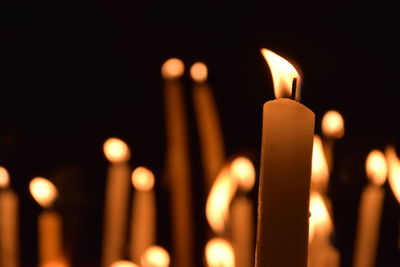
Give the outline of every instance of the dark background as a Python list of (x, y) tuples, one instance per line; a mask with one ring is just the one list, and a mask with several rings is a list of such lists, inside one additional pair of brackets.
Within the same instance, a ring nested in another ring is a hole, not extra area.
[[(32, 177), (40, 175), (51, 178), (60, 190), (60, 197), (56, 205), (66, 221), (67, 246), (75, 266), (99, 266), (104, 188), (107, 163), (102, 153), (102, 144), (107, 137), (114, 136), (124, 139), (133, 150), (132, 166), (145, 165), (154, 171), (158, 180), (156, 189), (158, 200), (158, 243), (170, 249), (168, 191), (162, 178), (165, 156), (165, 132), (160, 65), (170, 57), (180, 57), (188, 67), (199, 59), (209, 66), (209, 78), (221, 118), (227, 156), (243, 153), (250, 154), (258, 168), (261, 133), (262, 104), (273, 97), (272, 80), (259, 48), (266, 47), (296, 62), (303, 71), (302, 102), (316, 113), (316, 132), (320, 132), (321, 116), (329, 109), (338, 109), (345, 118), (346, 136), (337, 143), (335, 154), (336, 168), (332, 177), (330, 195), (333, 200), (337, 232), (334, 241), (342, 253), (343, 266), (350, 266), (359, 194), (366, 181), (363, 164), (368, 151), (374, 148), (383, 149), (387, 143), (399, 144), (399, 58), (398, 15), (390, 6), (319, 7), (309, 4), (284, 4), (270, 3), (261, 5), (243, 4), (173, 3), (138, 5), (135, 1), (91, 2), (76, 4), (50, 1), (31, 4), (20, 3), (0, 9), (0, 56), (0, 163), (10, 171), (13, 187), (20, 196), (22, 266), (34, 266), (36, 261), (36, 218), (41, 210), (28, 193), (28, 183)], [(192, 85), (186, 72), (184, 79), (189, 126), (194, 186), (193, 193), (196, 227), (196, 262), (201, 263), (207, 225), (204, 216), (205, 195), (201, 181), (202, 175), (197, 133), (190, 92)], [(378, 260), (379, 266), (399, 266), (399, 206), (387, 184)], [(250, 195), (256, 200), (256, 191)]]

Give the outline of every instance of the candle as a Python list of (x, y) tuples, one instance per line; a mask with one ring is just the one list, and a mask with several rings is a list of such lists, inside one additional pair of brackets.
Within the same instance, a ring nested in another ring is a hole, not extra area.
[(155, 243), (156, 214), (155, 197), (153, 189), (154, 183), (154, 176), (152, 172), (146, 168), (142, 167), (137, 167), (132, 174), (132, 183), (135, 189), (132, 205), (132, 220), (130, 242), (130, 256), (132, 261), (136, 262), (140, 262), (140, 259), (146, 249)]
[(311, 189), (318, 191), (323, 194), (326, 192), (328, 184), (329, 174), (328, 165), (324, 154), (323, 147), (321, 139), (318, 135), (315, 135), (313, 143), (312, 162), (311, 186)]
[(385, 152), (388, 164), (388, 178), (391, 189), (398, 202), (400, 203), (400, 161), (398, 157), (397, 158), (397, 153), (393, 146), (389, 146), (386, 150)]
[(132, 262), (123, 260), (119, 260), (121, 261), (117, 261), (111, 264), (110, 267), (139, 267), (139, 266)]
[(33, 197), (41, 207), (47, 209), (41, 213), (38, 218), (38, 228), (39, 266), (47, 266), (55, 262), (58, 262), (63, 259), (62, 246), (62, 222), (59, 214), (49, 209), (57, 198), (58, 193), (56, 187), (47, 179), (40, 177), (34, 177), (29, 184), (30, 191)]
[(190, 164), (187, 135), (186, 116), (184, 105), (184, 98), (182, 86), (179, 78), (183, 75), (184, 69), (184, 64), (178, 59), (174, 58), (166, 61), (163, 65), (161, 70), (165, 83), (164, 94), (165, 92), (166, 137), (167, 138), (166, 159), (166, 170), (171, 194), (172, 230), (174, 258), (175, 259), (174, 266), (179, 267), (183, 267), (192, 266), (193, 253), (192, 220), (191, 199)]
[(157, 246), (152, 246), (147, 249), (144, 253), (141, 259), (141, 267), (168, 267), (170, 263), (170, 258), (168, 253), (164, 248)]
[(387, 176), (387, 168), (385, 159), (383, 153), (378, 150), (372, 150), (368, 156), (366, 162), (366, 172), (370, 182), (363, 191), (361, 196), (356, 237), (353, 264), (354, 267), (370, 267), (375, 266), (375, 262), (380, 228), (380, 224), (384, 194), (384, 191), (381, 187), (385, 181)]
[(18, 255), (18, 200), (17, 196), (14, 191), (9, 188), (9, 184), (10, 180), (8, 171), (3, 167), (0, 166), (0, 266), (15, 267), (19, 266)]
[[(281, 98), (264, 104), (261, 160), (261, 167), (259, 191), (258, 223), (256, 253), (256, 267), (303, 267), (307, 266), (308, 228), (309, 204), (309, 191), (311, 171), (311, 163), (314, 127), (314, 113), (306, 107), (293, 99)], [(296, 93), (290, 89), (295, 78), (300, 83), (299, 74), (289, 62), (269, 50), (263, 49), (263, 54), (270, 66), (274, 84), (275, 94), (278, 98), (289, 94), (298, 99), (300, 94), (298, 89)]]
[[(219, 238), (214, 238), (209, 241), (206, 245), (205, 250), (205, 256), (208, 267), (235, 267), (235, 259), (232, 246), (229, 242), (223, 239)], [(238, 267), (242, 267), (239, 264)]]
[(231, 213), (232, 219), (231, 218), (232, 238), (232, 244), (234, 248), (236, 265), (242, 267), (251, 267), (255, 265), (253, 263), (254, 259), (254, 236), (253, 205), (252, 201), (245, 196), (245, 193), (249, 191), (253, 188), (255, 180), (255, 170), (253, 164), (248, 158), (242, 157), (238, 157), (231, 162), (231, 171), (233, 178), (237, 181), (239, 188), (239, 193), (237, 198), (233, 200)]
[(192, 92), (195, 111), (201, 147), (201, 151), (205, 180), (206, 190), (208, 191), (223, 165), (224, 161), (224, 148), (221, 127), (216, 106), (213, 99), (212, 91), (206, 81), (207, 81), (208, 70), (205, 64), (201, 62), (194, 63), (190, 70), (191, 77), (195, 82), (194, 90)]
[(105, 156), (111, 163), (108, 169), (106, 188), (103, 237), (102, 260), (102, 267), (108, 267), (113, 262), (119, 260), (122, 256), (126, 234), (127, 216), (128, 210), (130, 175), (130, 168), (127, 161), (130, 159), (130, 150), (126, 143), (119, 139), (115, 138), (109, 138), (104, 144), (103, 148)]

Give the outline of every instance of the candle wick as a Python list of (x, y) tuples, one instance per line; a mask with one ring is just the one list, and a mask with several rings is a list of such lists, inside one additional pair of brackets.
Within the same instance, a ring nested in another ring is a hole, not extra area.
[(292, 86), (291, 97), (292, 100), (296, 100), (296, 96), (297, 82), (297, 78), (294, 78), (292, 82)]

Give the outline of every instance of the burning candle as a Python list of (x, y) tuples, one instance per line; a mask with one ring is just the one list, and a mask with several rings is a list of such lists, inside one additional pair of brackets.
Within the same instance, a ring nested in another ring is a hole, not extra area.
[(205, 256), (208, 267), (235, 267), (235, 259), (232, 246), (229, 242), (223, 239), (219, 238), (214, 238), (209, 241), (206, 245), (205, 252)]
[(129, 261), (122, 260), (118, 261), (117, 261), (111, 264), (110, 267), (137, 267), (139, 266), (134, 263)]
[(143, 255), (141, 259), (141, 266), (144, 267), (168, 267), (170, 263), (170, 258), (168, 253), (164, 248), (157, 246), (152, 246), (147, 249)]
[[(314, 113), (305, 106), (294, 100), (294, 98), (299, 99), (300, 94), (293, 84), (300, 83), (300, 77), (296, 69), (285, 59), (264, 48), (262, 52), (270, 67), (274, 84), (275, 94), (278, 99), (264, 103), (261, 161), (261, 168), (259, 190), (258, 224), (256, 254), (256, 267), (284, 266), (297, 267), (307, 267), (308, 227), (309, 205), (309, 191), (311, 171), (311, 163), (314, 129)], [(280, 97), (292, 96), (292, 99)]]
[(379, 234), (383, 200), (384, 196), (384, 191), (381, 187), (385, 181), (387, 176), (387, 167), (385, 158), (382, 152), (378, 150), (372, 150), (368, 156), (366, 162), (366, 172), (370, 182), (363, 191), (361, 196), (357, 230), (356, 234), (353, 267), (370, 267), (375, 266), (375, 261), (376, 257)]
[(397, 153), (393, 146), (389, 146), (386, 150), (385, 152), (387, 161), (389, 166), (388, 171), (389, 184), (394, 195), (400, 204), (400, 161), (397, 156)]
[(163, 65), (161, 71), (163, 77), (165, 81), (165, 86), (164, 90), (165, 96), (166, 132), (167, 143), (166, 170), (171, 193), (171, 200), (173, 247), (175, 261), (174, 266), (179, 267), (183, 267), (192, 266), (193, 252), (192, 221), (192, 217), (190, 193), (191, 184), (190, 179), (190, 164), (187, 135), (186, 116), (184, 105), (184, 98), (182, 86), (180, 79), (184, 71), (184, 65), (179, 59), (173, 58), (166, 61)]
[(55, 263), (56, 262), (62, 261), (63, 257), (62, 249), (62, 221), (60, 215), (54, 211), (49, 210), (56, 199), (58, 194), (56, 187), (48, 180), (41, 177), (34, 177), (29, 184), (30, 191), (33, 197), (44, 210), (38, 217), (38, 228), (39, 266), (47, 266)]
[(115, 138), (109, 138), (104, 144), (103, 148), (105, 156), (111, 163), (108, 169), (106, 188), (103, 237), (102, 260), (102, 267), (109, 267), (111, 263), (122, 258), (126, 233), (129, 194), (130, 174), (130, 168), (127, 161), (130, 159), (130, 150), (126, 143), (119, 139)]
[(239, 188), (239, 193), (237, 198), (233, 202), (231, 212), (232, 220), (231, 218), (232, 236), (232, 244), (234, 248), (236, 265), (242, 267), (251, 267), (255, 265), (253, 263), (254, 259), (254, 232), (253, 209), (253, 204), (251, 200), (246, 197), (245, 193), (249, 191), (253, 188), (255, 180), (255, 170), (253, 164), (248, 158), (242, 157), (238, 157), (232, 161), (230, 168), (232, 176), (238, 184)]
[(142, 167), (137, 167), (132, 174), (132, 183), (135, 189), (132, 208), (132, 220), (130, 242), (130, 257), (135, 262), (140, 262), (140, 259), (146, 249), (155, 243), (156, 216), (155, 197), (153, 189), (154, 183), (154, 175), (149, 169)]
[(190, 70), (191, 76), (195, 83), (193, 94), (193, 98), (196, 115), (200, 141), (203, 166), (205, 177), (206, 190), (208, 191), (223, 165), (224, 161), (224, 148), (221, 127), (216, 106), (214, 102), (212, 92), (207, 82), (208, 71), (206, 66), (203, 62), (198, 62), (193, 64)]
[(311, 185), (311, 189), (318, 191), (323, 194), (325, 193), (328, 185), (329, 174), (328, 165), (324, 154), (322, 142), (319, 136), (315, 134), (313, 143), (312, 164)]
[(0, 167), (0, 266), (15, 267), (19, 266), (18, 255), (18, 200), (17, 196), (14, 191), (9, 188), (9, 184), (10, 180), (8, 171), (4, 167)]

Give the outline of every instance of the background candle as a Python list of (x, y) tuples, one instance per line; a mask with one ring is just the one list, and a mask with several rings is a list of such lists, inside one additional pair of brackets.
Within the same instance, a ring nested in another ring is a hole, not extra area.
[(16, 194), (9, 188), (9, 184), (10, 180), (8, 171), (5, 168), (0, 166), (0, 266), (15, 267), (19, 266), (18, 253), (18, 228), (19, 224), (18, 219), (18, 199)]
[(170, 258), (168, 253), (164, 248), (157, 246), (152, 246), (147, 249), (143, 255), (141, 259), (141, 267), (168, 267), (170, 263)]
[(214, 238), (209, 241), (206, 245), (205, 250), (205, 256), (208, 267), (235, 267), (235, 259), (232, 246), (229, 242), (223, 239), (219, 238)]
[(111, 264), (110, 267), (137, 267), (139, 266), (134, 263), (129, 261), (122, 260), (118, 261), (117, 261)]
[[(297, 267), (303, 267), (307, 266), (309, 200), (309, 191), (311, 171), (311, 163), (314, 128), (314, 113), (306, 107), (296, 101), (284, 98), (271, 101), (264, 104), (262, 137), (261, 168), (259, 190), (258, 222), (256, 256), (256, 267), (284, 266)], [(274, 84), (275, 93), (277, 97), (292, 95), (291, 89), (294, 78), (299, 78), (298, 72), (289, 62), (269, 50), (263, 49), (262, 53), (270, 66)], [(298, 89), (295, 98), (299, 98)]]
[(108, 169), (106, 188), (104, 219), (102, 259), (102, 267), (108, 267), (113, 262), (122, 258), (123, 251), (126, 234), (128, 207), (130, 176), (130, 168), (128, 162), (130, 158), (130, 151), (126, 143), (119, 139), (115, 138), (109, 138), (104, 144), (103, 148), (105, 156), (111, 163)]
[(393, 146), (388, 146), (385, 152), (385, 154), (388, 164), (388, 173), (389, 183), (392, 191), (398, 202), (400, 203), (400, 161), (398, 157), (397, 158), (397, 153)]
[(377, 251), (377, 247), (380, 229), (380, 225), (384, 192), (381, 186), (385, 181), (387, 176), (387, 166), (383, 153), (377, 150), (372, 150), (368, 156), (366, 162), (366, 171), (367, 175), (370, 180), (370, 184), (366, 186), (362, 194), (360, 202), (360, 206), (355, 244), (353, 267), (370, 267), (375, 266), (375, 260)]
[(328, 166), (325, 156), (321, 139), (318, 135), (315, 135), (313, 143), (312, 164), (311, 185), (311, 189), (319, 192), (324, 195), (328, 186), (329, 173)]
[(155, 198), (153, 189), (154, 183), (154, 175), (149, 169), (142, 167), (137, 167), (132, 174), (132, 183), (135, 189), (132, 205), (132, 219), (130, 241), (130, 256), (132, 261), (138, 263), (145, 250), (155, 243), (156, 215)]

